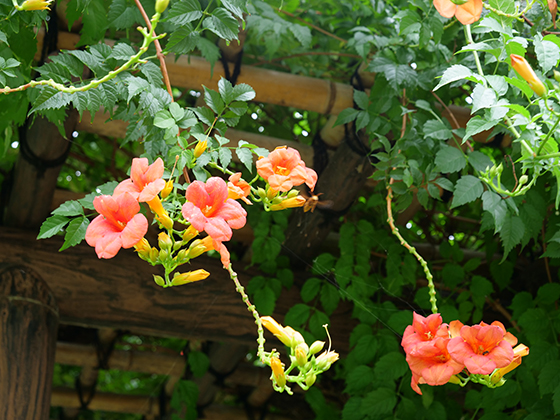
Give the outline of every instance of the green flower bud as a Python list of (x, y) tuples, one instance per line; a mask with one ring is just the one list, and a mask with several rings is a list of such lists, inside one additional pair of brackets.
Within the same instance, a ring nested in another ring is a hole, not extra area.
[(161, 276), (157, 275), (153, 275), (154, 280), (156, 284), (160, 286), (164, 286), (165, 285), (165, 281)]
[(155, 9), (155, 11), (160, 14), (161, 14), (165, 11), (168, 6), (169, 2), (169, 0), (156, 0)]
[(312, 355), (317, 353), (322, 350), (325, 344), (325, 342), (323, 341), (315, 341), (311, 346), (309, 350), (309, 354)]

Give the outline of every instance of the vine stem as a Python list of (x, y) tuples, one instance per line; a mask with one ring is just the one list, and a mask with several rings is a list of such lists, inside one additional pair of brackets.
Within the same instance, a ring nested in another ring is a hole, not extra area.
[(228, 272), (236, 287), (236, 291), (240, 294), (244, 303), (246, 304), (248, 311), (252, 313), (258, 328), (258, 336), (257, 340), (258, 344), (258, 350), (257, 355), (260, 361), (265, 365), (264, 352), (265, 354), (264, 347), (265, 342), (264, 333), (260, 316), (255, 306), (250, 302), (249, 298), (245, 292), (244, 288), (239, 282), (237, 273), (233, 271), (231, 263), (226, 267), (224, 267)]
[[(156, 53), (159, 60), (163, 78), (164, 83), (171, 98), (171, 102), (174, 101), (170, 83), (170, 81), (165, 62), (165, 60), (159, 40), (155, 39), (154, 44), (156, 49)], [(152, 30), (151, 22), (142, 5), (139, 0), (134, 0), (141, 13), (147, 25), (148, 30)]]
[[(464, 25), (466, 39), (468, 44), (474, 44), (474, 42), (471, 31), (471, 26), (470, 24), (468, 25)], [(480, 60), (476, 51), (472, 51), (478, 71), (481, 76), (484, 76)]]
[(426, 276), (428, 283), (429, 293), (432, 313), (438, 313), (436, 293), (435, 286), (433, 282), (433, 276), (428, 267), (427, 263), (419, 253), (404, 239), (395, 225), (392, 210), (392, 205), (393, 193), (391, 185), (394, 182), (392, 178), (387, 189), (388, 192), (386, 197), (387, 205), (388, 222), (392, 232), (399, 240), (401, 245), (407, 249), (420, 263)]
[(541, 143), (541, 144), (537, 152), (537, 155), (539, 155), (542, 151), (547, 142), (558, 126), (558, 125), (560, 122), (560, 115), (559, 115), (553, 127), (550, 129), (545, 138)]

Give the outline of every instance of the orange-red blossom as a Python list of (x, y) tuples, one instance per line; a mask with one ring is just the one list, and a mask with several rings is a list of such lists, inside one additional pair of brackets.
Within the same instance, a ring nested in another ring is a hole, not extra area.
[(483, 4), (482, 0), (457, 0), (453, 1), (449, 0), (434, 0), (433, 4), (440, 15), (446, 18), (452, 18), (454, 15), (459, 21), (459, 22), (465, 25), (471, 24), (479, 20), (482, 12)]

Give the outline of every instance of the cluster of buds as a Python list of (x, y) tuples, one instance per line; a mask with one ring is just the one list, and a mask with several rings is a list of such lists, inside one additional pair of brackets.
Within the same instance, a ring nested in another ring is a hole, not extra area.
[(265, 210), (276, 211), (284, 210), (290, 208), (303, 207), (307, 200), (299, 194), (298, 190), (294, 189), (286, 193), (280, 193), (270, 188), (265, 189), (262, 188), (258, 188), (257, 193), (262, 200)]
[[(296, 383), (305, 390), (309, 389), (315, 382), (318, 375), (330, 368), (332, 364), (338, 360), (339, 354), (329, 349), (316, 356), (323, 348), (326, 342), (322, 341), (316, 341), (310, 346), (307, 345), (302, 335), (290, 327), (281, 325), (271, 317), (265, 316), (260, 318), (263, 326), (271, 332), (284, 344), (290, 349), (290, 366), (285, 369), (279, 357), (279, 353), (274, 350), (270, 353), (265, 353), (264, 357), (266, 363), (270, 365), (272, 372), (271, 379), (275, 390), (279, 392), (285, 391), (292, 395), (291, 389), (287, 385), (288, 382)], [(298, 375), (291, 374), (297, 368)]]
[(418, 385), (425, 383), (433, 386), (454, 383), (463, 386), (469, 381), (480, 383), (492, 388), (502, 386), (505, 382), (503, 376), (521, 364), (521, 358), (529, 354), (529, 348), (522, 344), (517, 345), (517, 339), (505, 329), (502, 323), (495, 321), (490, 325), (483, 322), (473, 326), (467, 326), (458, 321), (452, 321), (449, 325), (442, 322), (441, 314), (432, 314), (426, 318), (414, 313), (412, 325), (406, 327), (401, 344), (405, 350), (407, 362), (412, 372), (411, 386), (417, 393), (422, 394)]

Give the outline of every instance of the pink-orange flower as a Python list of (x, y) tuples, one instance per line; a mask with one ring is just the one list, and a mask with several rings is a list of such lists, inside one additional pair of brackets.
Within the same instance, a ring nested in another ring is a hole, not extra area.
[(206, 231), (215, 241), (227, 241), (231, 239), (232, 233), (232, 228), (238, 229), (244, 226), (246, 222), (246, 212), (239, 203), (232, 199), (228, 198), (228, 189), (224, 180), (218, 177), (210, 177), (206, 183), (199, 181), (195, 181), (188, 186), (186, 193), (187, 202), (182, 206), (182, 213), (186, 220), (198, 231)]
[(121, 248), (131, 248), (142, 240), (148, 229), (148, 222), (145, 216), (139, 213), (140, 206), (136, 199), (129, 193), (124, 193), (116, 196), (106, 196), (106, 195), (95, 197), (93, 203), (95, 208), (100, 214), (89, 225), (86, 232), (85, 239), (90, 246), (94, 247), (99, 258), (113, 258)]
[(237, 172), (229, 177), (229, 181), (227, 185), (228, 189), (228, 198), (235, 200), (240, 199), (247, 204), (252, 205), (252, 202), (246, 198), (251, 192), (251, 188), (249, 184), (245, 180), (241, 179), (241, 172)]
[(507, 367), (513, 360), (514, 354), (512, 346), (517, 344), (517, 339), (511, 334), (506, 331), (502, 323), (495, 321), (490, 325), (482, 322), (478, 325), (472, 326), (462, 326), (460, 329), (460, 335), (451, 339), (448, 345), (448, 350), (452, 358), (459, 363), (464, 364), (471, 374), (480, 374), (487, 375), (493, 372), (497, 368)]
[(418, 384), (426, 383), (433, 386), (438, 385), (442, 385), (448, 382), (452, 376), (462, 371), (463, 365), (452, 359), (447, 349), (447, 345), (450, 340), (448, 330), (448, 325), (442, 322), (441, 314), (434, 314), (424, 317), (415, 313), (413, 315), (413, 324), (407, 327), (405, 330), (401, 344), (405, 350), (407, 362), (412, 372), (412, 377), (411, 386), (417, 393), (422, 394)]
[(305, 183), (312, 191), (317, 181), (317, 174), (311, 169), (307, 168), (298, 151), (292, 148), (283, 146), (277, 148), (272, 152), (266, 158), (262, 157), (256, 163), (258, 174), (267, 181), (273, 190), (284, 192), (290, 191), (293, 187)]
[(131, 194), (140, 202), (149, 202), (155, 199), (158, 193), (164, 189), (166, 182), (162, 179), (164, 171), (164, 164), (162, 159), (158, 158), (151, 166), (147, 158), (134, 158), (132, 162), (131, 171), (131, 177), (123, 181), (115, 188), (114, 195), (118, 195), (127, 192)]
[(450, 18), (454, 16), (464, 25), (471, 24), (479, 20), (482, 12), (483, 4), (482, 0), (468, 0), (462, 4), (456, 4), (450, 0), (434, 0), (433, 3), (440, 15), (446, 18)]

